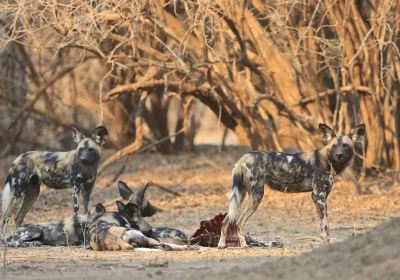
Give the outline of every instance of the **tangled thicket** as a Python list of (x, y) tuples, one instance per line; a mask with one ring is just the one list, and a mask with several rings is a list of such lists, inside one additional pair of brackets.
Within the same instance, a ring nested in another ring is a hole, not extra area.
[[(214, 111), (224, 125), (235, 132), (242, 143), (257, 149), (308, 149), (316, 143), (313, 133), (318, 122), (325, 122), (340, 131), (348, 131), (354, 124), (365, 123), (367, 128), (366, 165), (400, 170), (400, 111), (399, 92), (400, 62), (400, 7), (397, 0), (338, 1), (334, 0), (240, 0), (190, 0), (85, 1), (81, 0), (40, 1), (1, 1), (1, 63), (8, 65), (2, 68), (1, 99), (17, 110), (4, 128), (15, 127), (9, 146), (19, 139), (28, 116), (65, 127), (78, 122), (82, 115), (76, 113), (77, 107), (87, 113), (97, 111), (100, 96), (103, 104), (100, 118), (113, 129), (113, 145), (122, 149), (106, 162), (108, 163), (140, 149), (146, 139), (155, 143), (160, 151), (169, 152), (174, 149), (166, 119), (171, 98), (180, 98), (176, 130), (176, 142), (183, 132), (189, 140), (193, 138), (194, 123), (190, 108), (197, 99)], [(143, 136), (143, 122), (149, 128), (151, 136)], [(27, 96), (15, 93), (17, 91), (28, 92)]]

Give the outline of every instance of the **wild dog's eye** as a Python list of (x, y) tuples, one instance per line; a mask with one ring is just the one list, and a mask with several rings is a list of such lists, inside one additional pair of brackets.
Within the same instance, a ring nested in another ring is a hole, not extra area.
[(89, 150), (88, 148), (89, 152), (94, 152), (96, 150), (93, 148), (89, 148)]
[(343, 148), (347, 149), (347, 148), (351, 147), (347, 144), (345, 143), (343, 144)]
[(78, 150), (78, 151), (82, 151), (83, 149), (81, 146)]

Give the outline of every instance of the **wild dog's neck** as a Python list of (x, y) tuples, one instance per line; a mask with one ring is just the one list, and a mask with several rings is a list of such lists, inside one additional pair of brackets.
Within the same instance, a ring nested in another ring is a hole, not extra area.
[(333, 168), (336, 174), (337, 175), (338, 175), (344, 171), (351, 161), (351, 157), (346, 161), (342, 162), (338, 162), (333, 159), (331, 154), (330, 151), (330, 147), (326, 146), (319, 150), (320, 158), (322, 164), (323, 164), (325, 169), (329, 170)]

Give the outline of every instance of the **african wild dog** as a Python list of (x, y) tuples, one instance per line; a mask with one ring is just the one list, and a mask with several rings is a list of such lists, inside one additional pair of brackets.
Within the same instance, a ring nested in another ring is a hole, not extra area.
[(14, 247), (20, 247), (29, 242), (37, 241), (44, 245), (59, 246), (76, 246), (89, 243), (89, 233), (88, 229), (90, 224), (92, 221), (92, 217), (88, 215), (74, 215), (57, 222), (36, 224), (26, 224), (19, 227), (16, 230), (7, 240), (8, 244)]
[[(128, 200), (128, 203), (134, 203), (139, 206), (140, 210), (140, 217), (150, 217), (161, 210), (152, 204), (145, 198), (145, 194), (150, 184), (148, 183), (145, 187), (141, 188), (135, 192), (131, 190), (129, 186), (123, 181), (118, 181), (118, 187), (119, 191), (122, 198)], [(137, 217), (131, 217), (139, 226), (139, 230), (145, 234), (146, 236), (158, 239), (171, 240), (177, 239), (178, 240), (187, 241), (188, 237), (185, 233), (177, 229), (166, 227), (158, 227), (152, 228), (147, 222), (143, 224), (145, 222), (142, 218), (140, 223), (138, 215)]]
[[(257, 208), (263, 197), (265, 184), (276, 190), (289, 193), (312, 192), (312, 199), (315, 204), (318, 215), (321, 221), (321, 238), (329, 242), (327, 206), (327, 199), (333, 185), (335, 177), (343, 171), (351, 161), (353, 153), (354, 142), (362, 140), (365, 133), (365, 126), (361, 124), (353, 128), (348, 136), (336, 136), (333, 130), (324, 124), (319, 124), (319, 130), (322, 138), (326, 144), (323, 148), (309, 152), (295, 153), (273, 152), (250, 152), (243, 155), (235, 165), (232, 171), (233, 185), (228, 211), (221, 228), (221, 236), (218, 245), (219, 249), (226, 247), (226, 236), (229, 224), (236, 222), (241, 247), (245, 247), (244, 225)], [(249, 195), (249, 202), (246, 208), (239, 214), (239, 209), (247, 192)]]
[(138, 226), (131, 220), (131, 217), (136, 217), (140, 211), (136, 205), (132, 203), (125, 205), (121, 202), (117, 201), (119, 212), (107, 212), (103, 205), (99, 204), (96, 205), (96, 214), (89, 228), (90, 238), (90, 245), (93, 250), (132, 250), (135, 246), (148, 247), (167, 247), (155, 239), (145, 236), (142, 232), (134, 228)]
[(41, 182), (51, 188), (60, 189), (69, 188), (73, 188), (72, 200), (74, 213), (78, 215), (79, 209), (79, 195), (82, 189), (83, 205), (83, 210), (84, 214), (88, 213), (90, 199), (97, 172), (97, 168), (100, 158), (100, 152), (103, 145), (106, 141), (108, 133), (104, 126), (98, 126), (93, 131), (91, 138), (87, 138), (75, 128), (73, 128), (73, 140), (77, 145), (77, 149), (67, 152), (55, 152), (33, 151), (22, 154), (14, 161), (8, 173), (2, 195), (2, 224), (3, 236), (6, 236), (8, 220), (15, 210), (19, 208), (18, 212), (15, 218), (16, 226), (20, 226), (26, 214), (39, 195)]

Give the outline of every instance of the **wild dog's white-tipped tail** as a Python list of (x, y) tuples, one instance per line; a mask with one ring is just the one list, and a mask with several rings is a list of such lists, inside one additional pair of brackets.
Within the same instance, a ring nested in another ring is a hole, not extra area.
[(233, 168), (232, 173), (232, 182), (233, 180), (232, 192), (229, 203), (228, 214), (229, 223), (234, 223), (238, 219), (240, 212), (240, 205), (244, 197), (245, 193), (245, 191), (243, 181), (243, 171), (241, 165), (237, 165)]

